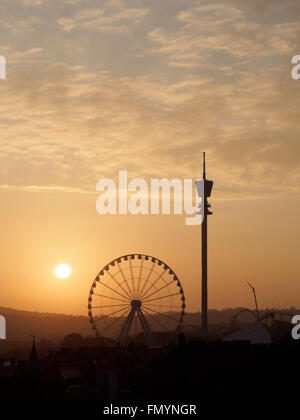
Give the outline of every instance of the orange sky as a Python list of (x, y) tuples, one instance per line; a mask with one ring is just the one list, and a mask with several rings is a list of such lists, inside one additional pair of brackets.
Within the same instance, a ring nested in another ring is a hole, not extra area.
[[(96, 211), (96, 183), (103, 177), (116, 178), (120, 170), (127, 170), (129, 178), (201, 178), (201, 153), (207, 151), (207, 176), (215, 181), (211, 202), (214, 215), (209, 218), (209, 308), (253, 306), (252, 296), (246, 281), (256, 286), (259, 304), (264, 307), (300, 306), (299, 229), (300, 118), (300, 82), (291, 78), (291, 56), (300, 53), (298, 41), (300, 6), (296, 0), (285, 1), (283, 14), (281, 3), (276, 0), (266, 2), (241, 0), (200, 1), (92, 0), (12, 0), (0, 2), (0, 52), (7, 60), (7, 80), (0, 80), (0, 287), (0, 306), (41, 311), (85, 314), (89, 287), (98, 270), (111, 259), (130, 252), (148, 253), (162, 259), (174, 269), (183, 283), (189, 312), (200, 309), (200, 227), (187, 227), (182, 216), (100, 216)], [(57, 280), (53, 274), (54, 267), (61, 262), (69, 263), (73, 273), (67, 280)]]
[[(198, 311), (200, 304), (200, 226), (191, 227), (185, 226), (183, 216), (100, 216), (95, 211), (95, 195), (55, 193), (2, 193), (4, 204), (1, 209), (2, 231), (1, 240), (1, 268), (2, 276), (1, 305), (32, 310), (84, 314), (88, 292), (92, 281), (100, 269), (113, 258), (131, 252), (142, 252), (159, 257), (171, 266), (183, 283), (189, 311)], [(298, 246), (299, 230), (297, 204), (297, 197), (283, 194), (279, 197), (256, 200), (224, 200), (212, 199), (214, 215), (209, 218), (209, 307), (216, 308), (253, 305), (252, 296), (246, 284), (247, 280), (256, 286), (260, 306), (286, 307), (292, 305), (297, 306), (300, 289), (299, 281)], [(72, 275), (63, 281), (54, 277), (53, 269), (59, 262), (68, 262), (72, 268)]]

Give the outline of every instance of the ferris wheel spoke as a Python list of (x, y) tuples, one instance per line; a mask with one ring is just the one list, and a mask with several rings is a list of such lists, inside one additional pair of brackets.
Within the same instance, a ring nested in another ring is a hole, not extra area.
[(108, 270), (108, 273), (118, 286), (119, 287), (121, 288), (123, 292), (127, 295), (130, 300), (131, 298), (131, 297), (128, 293), (123, 287), (110, 272)]
[(180, 292), (178, 292), (176, 293), (167, 295), (160, 297), (155, 298), (146, 300), (143, 300), (143, 303), (153, 301), (162, 299), (177, 295), (180, 295)]
[(146, 299), (157, 293), (174, 282), (172, 279), (170, 282), (165, 284), (165, 285), (151, 293), (151, 294), (148, 295), (143, 297), (143, 299)]
[(155, 285), (160, 279), (163, 276), (164, 272), (165, 271), (163, 271), (150, 286), (144, 294), (143, 293), (142, 300), (144, 297), (149, 291), (150, 290), (154, 287), (155, 287)]
[(173, 318), (165, 314), (152, 309), (144, 305), (142, 306), (149, 310), (161, 316), (163, 316), (171, 320), (176, 322), (177, 324), (178, 320), (178, 319)]
[(94, 319), (94, 323), (107, 318), (110, 316), (120, 312), (124, 310), (124, 308), (122, 309), (120, 309), (104, 316), (99, 318)]
[[(116, 333), (114, 335), (114, 339), (117, 339), (117, 336), (121, 335), (120, 334), (120, 330), (122, 330), (124, 326), (124, 323), (122, 323), (121, 326), (116, 329)], [(117, 319), (119, 320), (124, 317), (125, 317), (125, 323), (129, 316), (132, 311), (131, 312), (131, 308), (129, 312), (125, 312)]]
[(135, 320), (136, 324), (136, 334), (138, 334), (139, 330), (140, 323), (139, 325), (139, 323), (138, 316), (136, 316), (135, 318), (136, 322)]
[(109, 286), (108, 285), (101, 282), (100, 283), (100, 284), (106, 287), (115, 293), (116, 293), (122, 297), (126, 299), (126, 301), (129, 301), (129, 299), (125, 296)]
[(140, 288), (141, 280), (142, 272), (143, 268), (143, 264), (144, 260), (142, 258), (141, 260), (141, 264), (139, 274), (138, 281), (137, 294), (138, 296)]
[(128, 304), (128, 300), (118, 299), (120, 298), (111, 297), (96, 293), (93, 294), (100, 297), (102, 297), (115, 300), (125, 302), (127, 304)]
[(135, 315), (135, 311), (132, 309), (131, 309), (123, 325), (122, 326), (117, 338), (118, 342), (121, 342), (128, 337), (129, 332)]
[(129, 286), (128, 282), (119, 263), (118, 261), (117, 264), (120, 271), (122, 277), (127, 287), (131, 298), (133, 298), (133, 293), (130, 287)]
[(112, 324), (106, 325), (105, 329), (101, 331), (101, 334), (103, 334), (107, 329), (112, 327), (114, 325), (119, 321), (120, 321), (125, 314), (125, 310), (126, 312), (128, 308), (124, 308), (123, 311), (124, 312), (111, 323)]
[(129, 307), (129, 306), (128, 302), (127, 304), (123, 303), (125, 304), (108, 305), (94, 306), (91, 307), (91, 309), (105, 308), (110, 307), (118, 307), (122, 306), (125, 307), (123, 306)]
[(146, 310), (144, 309), (143, 311), (152, 319), (156, 322), (167, 331), (170, 332), (170, 330), (163, 324), (159, 321), (152, 315)]
[(133, 331), (136, 336), (137, 334), (137, 316), (135, 316), (133, 320)]
[(135, 287), (134, 278), (132, 266), (131, 258), (129, 258), (129, 263), (131, 275), (132, 282), (133, 288), (133, 292), (134, 296), (136, 294)]
[(158, 307), (164, 307), (171, 308), (176, 309), (174, 308), (182, 309), (182, 306), (180, 305), (169, 305), (159, 304), (147, 303), (147, 307), (148, 305)]
[(147, 283), (148, 283), (149, 280), (153, 271), (155, 266), (155, 262), (153, 262), (153, 264), (148, 274), (141, 290), (140, 294), (142, 295)]
[(147, 320), (142, 310), (138, 308), (137, 313), (138, 317), (140, 322), (140, 324), (144, 333), (146, 341), (148, 346), (153, 346), (157, 345), (157, 343), (156, 339), (151, 330)]

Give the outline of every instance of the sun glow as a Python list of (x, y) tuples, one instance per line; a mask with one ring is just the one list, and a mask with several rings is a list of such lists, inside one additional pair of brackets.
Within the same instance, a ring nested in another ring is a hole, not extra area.
[(55, 269), (55, 273), (56, 277), (61, 278), (59, 279), (64, 279), (70, 276), (71, 272), (71, 269), (69, 265), (65, 264), (59, 264)]

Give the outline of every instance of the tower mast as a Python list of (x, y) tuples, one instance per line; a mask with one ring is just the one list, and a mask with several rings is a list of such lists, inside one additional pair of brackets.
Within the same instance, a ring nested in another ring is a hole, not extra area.
[(202, 328), (205, 333), (208, 329), (208, 301), (207, 278), (207, 216), (213, 214), (209, 210), (210, 205), (207, 198), (210, 197), (213, 185), (213, 181), (207, 180), (206, 177), (206, 171), (205, 152), (203, 152), (203, 189), (204, 191), (202, 199), (203, 199), (202, 206), (203, 215), (203, 219), (201, 227), (202, 251)]

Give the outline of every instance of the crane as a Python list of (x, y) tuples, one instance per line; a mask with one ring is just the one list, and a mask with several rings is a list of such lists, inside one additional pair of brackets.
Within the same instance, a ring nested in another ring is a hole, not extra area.
[(257, 320), (259, 320), (259, 312), (257, 300), (256, 295), (255, 289), (248, 281), (247, 283), (252, 290), (253, 292), (255, 303), (256, 308)]

